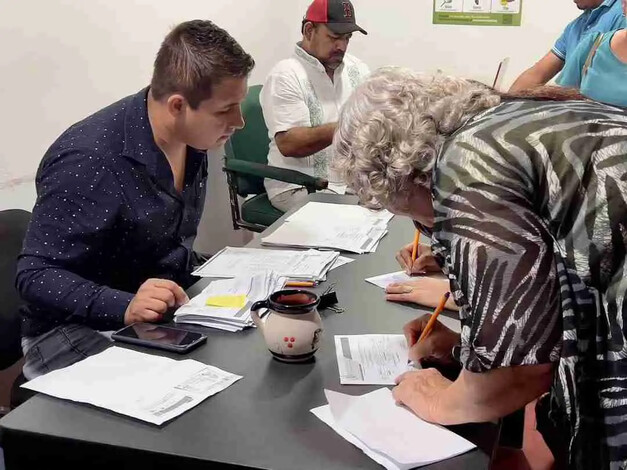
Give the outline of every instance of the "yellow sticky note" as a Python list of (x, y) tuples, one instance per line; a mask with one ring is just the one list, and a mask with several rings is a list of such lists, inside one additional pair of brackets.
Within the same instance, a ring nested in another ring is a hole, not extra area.
[(232, 308), (241, 308), (245, 306), (247, 301), (247, 295), (225, 295), (223, 296), (217, 296), (209, 297), (206, 301), (206, 305), (215, 307)]

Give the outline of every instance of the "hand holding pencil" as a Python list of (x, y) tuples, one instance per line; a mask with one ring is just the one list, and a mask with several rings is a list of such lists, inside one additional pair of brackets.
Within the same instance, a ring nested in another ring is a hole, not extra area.
[(437, 319), (448, 299), (448, 295), (445, 294), (442, 298), (438, 307), (433, 314), (424, 315), (406, 324), (403, 329), (409, 348), (409, 360), (416, 362), (423, 360), (439, 363), (445, 365), (453, 363), (452, 350), (454, 346), (459, 345), (460, 341), (460, 335), (451, 330), (443, 324)]
[(405, 246), (397, 253), (396, 258), (397, 261), (403, 270), (409, 275), (440, 271), (440, 268), (433, 257), (429, 246), (420, 244), (420, 236), (418, 231), (417, 231), (413, 242)]

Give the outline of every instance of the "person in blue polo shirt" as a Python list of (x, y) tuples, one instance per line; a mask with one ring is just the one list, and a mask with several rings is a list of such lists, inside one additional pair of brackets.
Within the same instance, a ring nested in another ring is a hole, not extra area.
[(23, 373), (29, 379), (69, 365), (101, 351), (111, 344), (104, 332), (137, 322), (157, 322), (171, 308), (188, 300), (184, 290), (195, 280), (190, 274), (196, 257), (192, 248), (203, 209), (207, 177), (207, 150), (223, 145), (232, 133), (244, 125), (240, 105), (247, 93), (247, 79), (255, 62), (227, 32), (208, 21), (194, 20), (177, 25), (164, 40), (156, 58), (150, 86), (103, 109), (70, 127), (51, 146), (42, 160), (36, 176), (37, 199), (18, 263), (16, 285), (25, 303), (22, 313), (22, 346), (25, 358)]
[[(560, 76), (558, 82), (561, 86), (579, 88), (582, 94), (597, 101), (627, 108), (627, 22), (625, 22), (622, 29), (606, 33), (597, 33), (586, 37), (575, 50)], [(627, 16), (627, 0), (622, 0), (623, 10)]]
[(564, 31), (551, 50), (538, 62), (519, 76), (510, 89), (511, 93), (544, 85), (556, 76), (563, 68), (582, 39), (593, 33), (602, 33), (622, 28), (624, 23), (624, 18), (620, 0), (573, 0), (577, 7), (585, 12), (566, 26)]

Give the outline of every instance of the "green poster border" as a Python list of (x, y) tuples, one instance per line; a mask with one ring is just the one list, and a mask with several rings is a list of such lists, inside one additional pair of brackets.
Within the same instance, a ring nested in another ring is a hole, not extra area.
[(522, 21), (523, 4), (525, 0), (520, 0), (520, 12), (516, 14), (488, 13), (445, 12), (436, 12), (437, 2), (443, 0), (433, 0), (433, 24), (438, 25), (455, 25), (478, 26), (520, 26)]

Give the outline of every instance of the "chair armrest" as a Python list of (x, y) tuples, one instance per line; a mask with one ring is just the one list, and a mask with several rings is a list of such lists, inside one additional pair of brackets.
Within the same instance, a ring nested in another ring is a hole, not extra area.
[(324, 179), (311, 176), (298, 171), (276, 167), (259, 163), (231, 158), (226, 159), (223, 170), (228, 172), (248, 174), (254, 176), (272, 179), (288, 183), (295, 184), (314, 190), (322, 190), (328, 188), (328, 181)]

